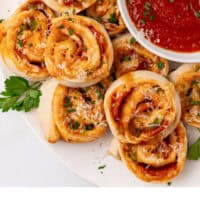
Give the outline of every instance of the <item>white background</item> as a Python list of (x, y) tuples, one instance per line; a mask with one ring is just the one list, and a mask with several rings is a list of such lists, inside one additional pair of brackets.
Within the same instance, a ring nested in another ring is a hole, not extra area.
[[(70, 172), (62, 162), (44, 146), (43, 146), (30, 129), (25, 123), (20, 114), (15, 112), (3, 113), (0, 110), (0, 186), (91, 186), (91, 185)], [(4, 81), (0, 80), (0, 91), (2, 91), (3, 82)]]

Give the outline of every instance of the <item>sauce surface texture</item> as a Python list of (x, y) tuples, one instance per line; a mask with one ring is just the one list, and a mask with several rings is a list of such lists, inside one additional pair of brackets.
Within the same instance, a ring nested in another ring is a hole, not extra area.
[(136, 27), (144, 33), (146, 38), (155, 44), (161, 47), (171, 50), (181, 52), (191, 52), (200, 51), (200, 0), (138, 0), (126, 0), (127, 2), (128, 10), (131, 18)]

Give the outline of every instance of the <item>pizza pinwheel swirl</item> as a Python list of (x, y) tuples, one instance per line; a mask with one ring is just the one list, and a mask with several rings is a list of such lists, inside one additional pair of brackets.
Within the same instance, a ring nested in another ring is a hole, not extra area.
[(131, 35), (131, 34), (127, 33), (117, 37), (113, 42), (114, 50), (114, 66), (117, 78), (129, 72), (139, 70), (147, 70), (155, 72), (160, 74), (164, 76), (167, 76), (169, 69), (169, 65), (168, 61), (153, 54), (140, 45)]
[(45, 62), (50, 75), (54, 77), (58, 80), (63, 84), (70, 87), (85, 87), (93, 85), (97, 83), (105, 78), (109, 76), (111, 67), (113, 62), (113, 50), (111, 42), (109, 37), (103, 27), (98, 23), (94, 20), (87, 17), (79, 16), (74, 16), (72, 17), (61, 17), (55, 20), (51, 29), (51, 32), (48, 38), (47, 47), (45, 53)]
[(54, 17), (54, 13), (41, 1), (28, 1), (17, 10), (15, 14), (8, 21), (8, 28), (6, 36), (2, 43), (1, 53), (4, 60), (8, 67), (16, 74), (26, 78), (33, 81), (38, 80), (42, 80), (48, 77), (48, 73), (44, 61), (44, 49), (45, 51), (47, 37), (49, 33), (52, 18)]
[(95, 140), (103, 136), (107, 129), (107, 125), (103, 107), (103, 101), (105, 92), (110, 83), (110, 80), (105, 80), (97, 84), (97, 85), (85, 88), (69, 88), (62, 85), (59, 85), (57, 81), (53, 79), (46, 81), (42, 87), (42, 96), (39, 107), (37, 113), (41, 123), (41, 125), (45, 132), (47, 140), (52, 143), (58, 142), (57, 141), (62, 138), (65, 142), (77, 143), (90, 142)]
[(200, 64), (184, 64), (175, 71), (170, 74), (170, 78), (175, 84), (176, 85), (176, 89), (180, 94), (182, 106), (182, 120), (190, 125), (195, 127), (200, 128)]
[(65, 13), (70, 15), (71, 14), (76, 14), (86, 9), (96, 2), (96, 0), (44, 0), (44, 1), (48, 6), (54, 10), (59, 13)]
[(153, 140), (155, 141), (167, 137), (176, 127), (180, 119), (181, 113), (181, 108), (179, 96), (176, 93), (174, 85), (161, 75), (151, 72), (143, 70), (145, 71), (141, 71), (131, 72), (123, 76), (112, 84), (108, 90), (105, 97), (104, 106), (105, 111), (108, 123), (114, 136), (123, 142), (131, 143), (136, 144)]
[(119, 148), (119, 153), (121, 158), (130, 170), (132, 172), (139, 178), (147, 182), (169, 182), (180, 174), (184, 166), (186, 158), (187, 148), (187, 144), (186, 129), (181, 122), (176, 129), (166, 138), (159, 142), (155, 144), (140, 144), (136, 145), (130, 144), (120, 143)]
[(96, 0), (98, 1), (87, 10), (87, 16), (94, 18), (99, 22), (103, 24), (111, 36), (113, 36), (122, 32), (126, 29), (126, 28), (119, 10), (117, 4), (117, 0)]

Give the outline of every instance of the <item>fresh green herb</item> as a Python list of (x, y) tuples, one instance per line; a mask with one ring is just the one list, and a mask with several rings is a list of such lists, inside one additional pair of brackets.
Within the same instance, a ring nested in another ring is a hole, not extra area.
[(65, 106), (66, 107), (68, 108), (71, 107), (72, 103), (71, 104), (71, 99), (68, 97), (66, 97), (65, 100), (66, 101)]
[(72, 113), (76, 112), (76, 109), (75, 109), (71, 108), (73, 109), (68, 109), (67, 111), (68, 113)]
[(140, 24), (145, 24), (145, 20), (144, 19), (140, 19)]
[(104, 85), (100, 82), (97, 84), (98, 86), (99, 87), (102, 89), (104, 89)]
[(62, 24), (59, 26), (57, 27), (60, 29), (64, 29), (66, 27)]
[(30, 29), (33, 31), (37, 30), (38, 26), (38, 22), (34, 19), (32, 19), (29, 25)]
[(0, 19), (0, 23), (2, 23), (4, 20), (5, 19)]
[(200, 12), (195, 12), (195, 16), (198, 18), (200, 18)]
[(96, 91), (99, 101), (101, 99), (103, 99), (103, 95), (101, 91), (98, 89)]
[(131, 60), (131, 57), (129, 56), (124, 56), (123, 59), (124, 62), (127, 62)]
[(94, 101), (91, 101), (91, 104), (95, 105), (96, 101), (92, 100)]
[(106, 167), (106, 165), (101, 165), (103, 166), (99, 166), (98, 169), (99, 170), (105, 169)]
[(107, 20), (111, 23), (118, 24), (119, 22), (117, 18), (116, 13), (112, 13), (111, 15), (110, 13), (110, 18)]
[(97, 19), (98, 22), (101, 23), (102, 23), (103, 20), (101, 16), (98, 16)]
[(76, 14), (76, 9), (74, 7), (73, 12), (72, 10), (73, 15)]
[(193, 101), (192, 99), (191, 104), (191, 105), (196, 106), (200, 105), (200, 101)]
[(149, 127), (153, 127), (152, 128), (160, 126), (161, 122), (162, 124), (163, 118), (157, 118), (159, 117), (155, 118), (155, 119), (150, 125), (149, 123)]
[(144, 5), (144, 9), (146, 10), (150, 10), (151, 6), (151, 3), (147, 1), (146, 1)]
[(94, 128), (94, 124), (87, 124), (85, 127), (86, 132), (87, 131), (95, 129)]
[(162, 70), (164, 67), (165, 66), (163, 62), (161, 62), (161, 61), (157, 63), (157, 66), (159, 70)]
[(132, 37), (130, 40), (130, 44), (133, 45), (136, 43), (136, 39)]
[(20, 47), (24, 47), (22, 46), (24, 45), (22, 40), (19, 39), (18, 38), (17, 43)]
[(76, 121), (74, 123), (73, 121), (70, 125), (70, 128), (73, 130), (78, 130), (80, 126), (80, 123)]
[(172, 185), (172, 182), (168, 182), (167, 185), (170, 186)]
[(41, 83), (40, 82), (36, 82), (32, 84), (28, 84), (30, 83), (25, 79), (21, 77), (14, 76), (10, 76), (5, 82), (5, 89), (6, 90), (1, 93), (0, 104), (0, 109), (4, 112), (6, 112), (10, 110), (23, 111), (28, 112), (34, 108), (38, 108), (40, 99), (41, 93), (39, 89), (41, 85)]
[(155, 19), (155, 15), (152, 15), (148, 18), (152, 21)]
[(68, 32), (70, 34), (68, 35), (73, 35), (74, 34), (74, 30), (70, 28)]
[(192, 83), (192, 85), (196, 85), (200, 83), (199, 81), (195, 80), (193, 80)]
[(200, 157), (200, 137), (195, 143), (190, 146), (188, 151), (187, 158), (190, 160), (198, 160)]

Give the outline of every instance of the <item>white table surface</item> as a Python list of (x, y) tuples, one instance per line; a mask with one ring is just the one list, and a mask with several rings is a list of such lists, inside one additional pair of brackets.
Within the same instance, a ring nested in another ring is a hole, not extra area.
[[(87, 186), (93, 186), (75, 175), (71, 173), (63, 163), (53, 154), (44, 146), (43, 146), (34, 134), (26, 124), (19, 113), (14, 112), (4, 113), (0, 112), (0, 176), (0, 186), (14, 186), (18, 187), (23, 186), (36, 186), (40, 187), (45, 186)], [(4, 81), (0, 80), (0, 91), (2, 91), (2, 82)]]

